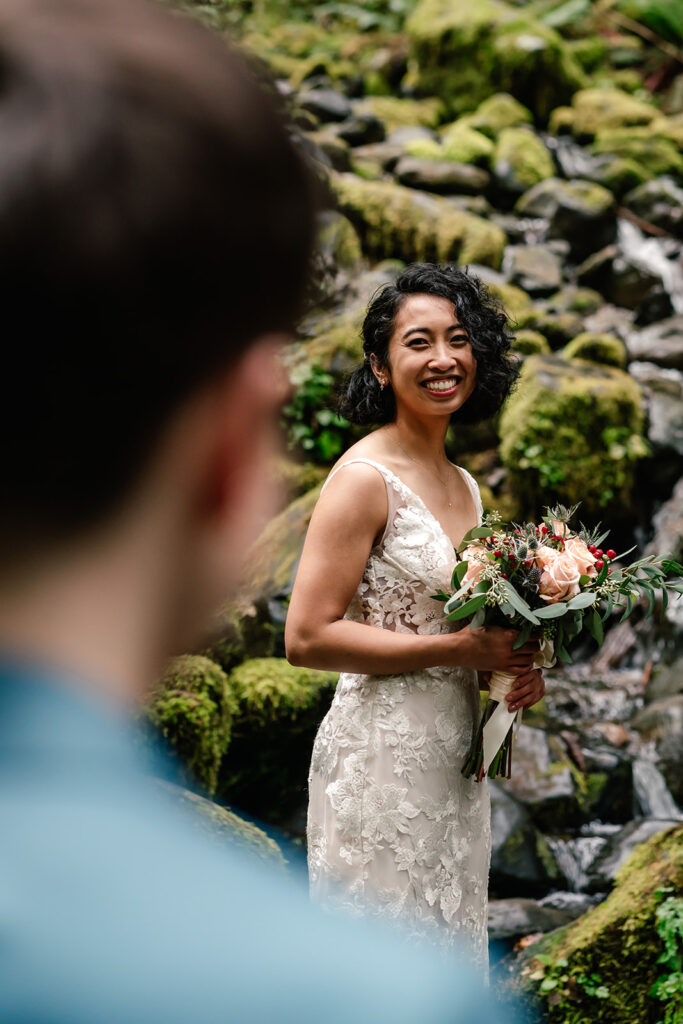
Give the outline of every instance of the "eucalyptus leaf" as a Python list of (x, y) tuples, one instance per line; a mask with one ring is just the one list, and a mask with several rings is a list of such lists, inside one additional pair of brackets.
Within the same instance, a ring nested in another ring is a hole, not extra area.
[(470, 628), (473, 629), (483, 626), (485, 622), (485, 609), (482, 607), (475, 613), (470, 624)]
[(475, 612), (485, 604), (486, 600), (486, 595), (480, 594), (463, 603), (458, 609), (447, 615), (447, 618), (452, 621), (456, 621), (466, 617)]
[(597, 596), (594, 592), (583, 592), (578, 594), (569, 601), (567, 606), (570, 610), (586, 608), (594, 604)]
[(534, 613), (538, 619), (551, 619), (560, 617), (567, 611), (570, 606), (565, 602), (557, 602), (553, 604), (550, 604), (544, 607), (535, 609)]
[(530, 636), (532, 628), (532, 623), (528, 622), (525, 622), (520, 631), (517, 639), (512, 646), (512, 650), (517, 650), (527, 642)]
[(503, 579), (503, 585), (507, 595), (510, 604), (525, 618), (536, 625), (540, 624), (540, 621), (532, 611), (529, 606), (517, 593), (508, 580)]
[(451, 583), (451, 587), (459, 587), (465, 574), (466, 574), (468, 567), (468, 561), (460, 561), (453, 571)]
[(593, 608), (590, 614), (586, 612), (590, 626), (590, 630), (594, 638), (599, 645), (603, 644), (604, 638), (604, 632), (601, 618), (596, 608)]

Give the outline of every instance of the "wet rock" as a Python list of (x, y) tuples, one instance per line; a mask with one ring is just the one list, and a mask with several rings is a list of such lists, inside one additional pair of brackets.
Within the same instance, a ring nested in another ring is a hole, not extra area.
[(316, 240), (317, 249), (328, 262), (337, 270), (351, 271), (359, 268), (362, 260), (362, 254), (359, 237), (349, 220), (335, 211), (323, 211), (318, 218), (318, 230)]
[(515, 333), (513, 344), (514, 351), (522, 355), (530, 355), (542, 353), (549, 354), (551, 350), (546, 338), (538, 332), (530, 330), (520, 330)]
[(469, 193), (476, 195), (486, 189), (491, 178), (485, 170), (470, 165), (451, 162), (431, 160), (410, 156), (405, 156), (400, 159), (395, 168), (394, 173), (401, 184), (415, 188), (442, 194)]
[(312, 113), (322, 122), (342, 122), (351, 116), (352, 110), (351, 103), (343, 94), (331, 89), (322, 88), (299, 93), (297, 99), (299, 106)]
[(611, 333), (625, 341), (629, 333), (633, 330), (634, 316), (633, 311), (604, 302), (600, 308), (586, 317), (584, 321), (584, 326), (587, 331), (598, 333)]
[(484, 196), (480, 195), (460, 195), (456, 196), (447, 196), (447, 203), (454, 209), (471, 213), (479, 217), (488, 218), (492, 212), (492, 206)]
[(469, 163), (488, 168), (494, 152), (494, 144), (486, 134), (473, 128), (468, 118), (463, 118), (448, 126), (442, 133), (442, 147), (445, 155), (448, 159), (463, 163)]
[(604, 892), (612, 887), (619, 871), (636, 848), (657, 834), (665, 832), (678, 823), (674, 820), (667, 821), (659, 819), (642, 819), (630, 823), (607, 841), (605, 848), (595, 861), (589, 870), (586, 885), (586, 892)]
[(643, 183), (624, 196), (623, 205), (630, 211), (650, 224), (657, 226), (679, 238), (683, 238), (683, 189), (677, 186), (672, 178), (661, 177), (651, 181)]
[(646, 554), (657, 553), (668, 553), (679, 562), (683, 560), (683, 477), (676, 484), (670, 497), (662, 505), (653, 518), (654, 535), (645, 552)]
[(544, 933), (565, 925), (574, 919), (577, 915), (569, 911), (548, 905), (544, 905), (532, 899), (526, 898), (511, 898), (502, 900), (490, 900), (488, 906), (488, 930), (489, 940), (511, 939), (534, 933)]
[(323, 154), (324, 159), (322, 161), (336, 170), (341, 172), (349, 170), (351, 165), (350, 158), (350, 147), (344, 140), (324, 130), (308, 133), (307, 137), (316, 147), (319, 153)]
[(562, 268), (560, 259), (546, 246), (508, 246), (505, 251), (503, 261), (503, 272), (510, 283), (521, 288), (532, 296), (547, 296), (556, 292), (562, 280)]
[(491, 216), (493, 220), (506, 234), (511, 244), (536, 244), (544, 242), (548, 233), (548, 221), (542, 218), (525, 218), (519, 217), (512, 213), (502, 213), (494, 210)]
[(603, 306), (604, 300), (600, 293), (592, 289), (579, 287), (573, 284), (564, 286), (546, 302), (546, 308), (552, 312), (569, 312), (584, 315), (590, 315)]
[(542, 301), (534, 306), (529, 306), (522, 310), (517, 317), (517, 321), (520, 327), (538, 331), (547, 339), (551, 349), (557, 350), (562, 348), (581, 332), (584, 323), (578, 314), (570, 312), (552, 312)]
[(462, 263), (482, 263), (496, 268), (500, 266), (505, 238), (501, 230), (481, 218), (453, 209), (445, 199), (394, 183), (363, 181), (349, 174), (331, 176), (339, 208), (352, 222), (358, 231), (366, 254), (379, 259), (390, 257), (411, 260), (458, 261)]
[(373, 113), (354, 113), (342, 122), (329, 128), (340, 138), (347, 142), (350, 146), (355, 147), (384, 141), (386, 136), (385, 126)]
[(466, 120), (470, 127), (494, 140), (503, 129), (533, 124), (533, 116), (530, 110), (508, 93), (496, 93), (483, 101), (477, 108), (473, 114), (466, 115)]
[(353, 103), (354, 114), (361, 116), (370, 115), (382, 122), (388, 134), (404, 129), (413, 129), (417, 126), (427, 130), (434, 129), (442, 118), (443, 104), (437, 98), (414, 99), (389, 96), (368, 96)]
[(658, 115), (658, 110), (653, 105), (637, 99), (620, 89), (604, 88), (592, 88), (578, 91), (572, 98), (572, 132), (577, 139), (583, 142), (592, 140), (597, 135), (609, 130), (650, 124)]
[(386, 141), (357, 147), (353, 151), (354, 160), (378, 164), (384, 170), (391, 172), (403, 155), (403, 146)]
[[(683, 656), (677, 659), (672, 665), (661, 668), (652, 675), (645, 692), (645, 700), (651, 702), (666, 699), (676, 696), (683, 695)], [(681, 492), (681, 497), (683, 500), (683, 479), (678, 488)], [(683, 531), (679, 531), (680, 536)]]
[(551, 830), (561, 822), (576, 820), (579, 815), (579, 807), (575, 783), (563, 750), (560, 745), (552, 741), (544, 731), (523, 724), (514, 740), (512, 778), (499, 783), (503, 789), (525, 805), (537, 825), (545, 830)]
[(627, 506), (634, 477), (634, 463), (647, 452), (642, 435), (644, 416), (640, 388), (628, 374), (616, 368), (576, 361), (570, 362), (559, 357), (539, 355), (526, 358), (518, 387), (505, 404), (500, 423), (501, 459), (508, 469), (525, 508), (535, 510), (556, 500), (571, 504), (581, 501), (583, 515), (600, 517), (600, 510), (609, 508), (615, 516)]
[(683, 315), (680, 314), (669, 318), (640, 331), (631, 331), (626, 338), (627, 347), (630, 359), (644, 361), (663, 367), (683, 371)]
[(642, 386), (648, 418), (648, 428), (647, 435), (651, 444), (657, 449), (676, 451), (679, 455), (683, 455), (683, 375), (677, 370), (660, 368), (653, 363), (635, 361), (629, 364), (629, 373)]
[(541, 139), (530, 128), (522, 127), (503, 128), (498, 138), (492, 160), (492, 168), (497, 192), (516, 198), (541, 181), (551, 178), (556, 173), (551, 155)]
[(683, 156), (679, 153), (676, 143), (665, 135), (657, 133), (653, 128), (636, 128), (631, 128), (604, 132), (597, 137), (591, 148), (593, 153), (597, 155), (604, 153), (632, 160), (654, 176), (670, 176), (679, 183), (683, 183)]
[(579, 259), (599, 250), (613, 241), (616, 235), (616, 204), (611, 193), (594, 183), (577, 179), (566, 181), (556, 178), (550, 178), (533, 187), (518, 200), (515, 209), (518, 214), (534, 217), (543, 217), (549, 220), (549, 238), (564, 238), (570, 245), (573, 257)]
[(613, 244), (602, 249), (588, 257), (577, 269), (577, 282), (597, 290), (610, 302), (617, 306), (637, 310), (642, 306), (653, 292), (662, 288), (661, 276), (649, 269), (644, 263), (627, 257), (621, 252), (618, 246)]
[(423, 126), (417, 125), (401, 126), (388, 133), (386, 141), (389, 144), (404, 147), (409, 143), (415, 141), (436, 141), (436, 135), (433, 130)]
[(675, 695), (669, 698), (652, 702), (643, 709), (632, 722), (632, 727), (640, 732), (646, 739), (655, 741), (658, 766), (674, 799), (679, 806), (683, 806), (683, 695)]
[(646, 755), (637, 757), (633, 763), (633, 772), (635, 796), (634, 802), (638, 816), (668, 820), (683, 820), (683, 815), (676, 804), (667, 786), (664, 778), (655, 763), (655, 753), (653, 748), (647, 750)]
[(490, 784), (492, 842), (490, 883), (492, 891), (499, 895), (524, 893), (533, 895), (545, 892), (550, 887), (557, 888), (565, 884), (554, 857), (546, 841), (533, 825), (528, 810), (495, 782)]

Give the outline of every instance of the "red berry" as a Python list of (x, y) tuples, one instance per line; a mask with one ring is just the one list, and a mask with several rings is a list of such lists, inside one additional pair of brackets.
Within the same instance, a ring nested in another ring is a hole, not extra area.
[(494, 551), (494, 556), (497, 557), (502, 557), (503, 552), (500, 550), (498, 549)]
[(603, 550), (599, 548), (595, 551), (596, 558), (602, 558), (603, 556)]
[(588, 549), (589, 550), (591, 554), (595, 555), (597, 551), (597, 549), (595, 545), (590, 545)]
[(508, 575), (507, 573), (503, 573), (503, 578), (508, 579)]
[(601, 559), (598, 559), (595, 563), (596, 568), (599, 570), (603, 569), (604, 563)]
[(544, 523), (540, 528), (541, 533), (546, 534), (549, 532), (548, 528)]
[(528, 559), (524, 561), (525, 566), (530, 566), (533, 564), (532, 561), (533, 560)]
[(608, 567), (607, 574), (610, 575), (611, 575), (612, 571), (611, 566), (609, 569)]
[(606, 557), (609, 559), (613, 559), (616, 557), (616, 553), (613, 549), (609, 549), (606, 553)]

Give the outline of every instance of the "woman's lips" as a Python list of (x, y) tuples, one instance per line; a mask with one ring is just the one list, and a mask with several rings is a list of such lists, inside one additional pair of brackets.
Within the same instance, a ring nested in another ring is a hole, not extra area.
[(447, 397), (455, 393), (462, 378), (456, 377), (449, 377), (451, 378), (434, 379), (422, 382), (422, 386), (431, 394), (440, 397)]

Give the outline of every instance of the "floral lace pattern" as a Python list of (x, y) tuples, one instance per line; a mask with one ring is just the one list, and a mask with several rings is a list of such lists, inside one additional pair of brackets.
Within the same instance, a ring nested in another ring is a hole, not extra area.
[[(487, 786), (462, 777), (461, 770), (480, 716), (479, 693), (475, 671), (461, 668), (436, 668), (387, 677), (342, 673), (331, 707), (316, 736), (309, 777), (308, 854), (311, 895), (325, 905), (358, 913), (377, 913), (400, 919), (410, 933), (441, 945), (465, 947), (481, 967), (487, 967), (487, 892), (490, 851), (490, 810)], [(385, 478), (390, 507), (384, 536), (372, 551), (346, 618), (398, 632), (434, 634), (458, 627), (443, 618), (442, 606), (429, 595), (449, 585), (456, 557), (450, 540), (423, 502), (387, 468), (368, 459), (356, 460), (373, 465)], [(476, 482), (465, 473), (476, 503), (479, 523), (483, 512)]]

